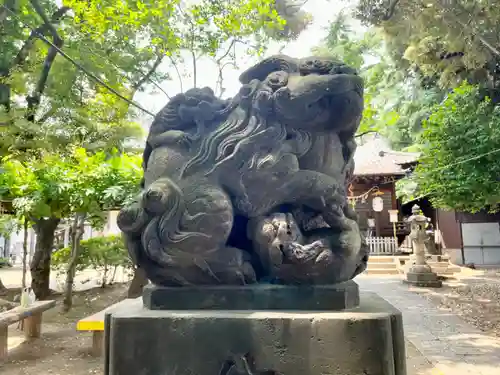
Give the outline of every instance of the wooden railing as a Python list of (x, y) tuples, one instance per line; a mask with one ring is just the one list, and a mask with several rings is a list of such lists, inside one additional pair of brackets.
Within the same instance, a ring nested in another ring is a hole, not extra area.
[(370, 249), (370, 253), (374, 255), (394, 255), (397, 251), (397, 243), (395, 238), (391, 237), (367, 237), (366, 242)]

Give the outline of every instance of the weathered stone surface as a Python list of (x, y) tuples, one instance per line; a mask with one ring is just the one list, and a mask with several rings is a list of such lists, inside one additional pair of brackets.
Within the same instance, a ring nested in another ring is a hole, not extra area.
[(359, 305), (359, 288), (353, 280), (339, 284), (311, 286), (290, 286), (261, 284), (248, 286), (219, 286), (185, 287), (181, 288), (173, 287), (163, 287), (151, 285), (145, 287), (143, 297), (144, 306), (153, 310), (196, 310), (200, 309), (223, 310), (290, 310), (313, 311), (325, 310), (329, 311), (351, 309)]
[(322, 375), (326, 374), (345, 375), (406, 375), (404, 340), (401, 313), (375, 294), (362, 294), (360, 307), (349, 311), (319, 311), (314, 312), (292, 311), (225, 311), (215, 310), (191, 311), (151, 310), (144, 308), (139, 299), (136, 307), (114, 312), (110, 319), (110, 344), (107, 361), (108, 375), (244, 375), (268, 374), (281, 375)]
[(363, 82), (354, 70), (337, 61), (314, 57), (299, 59), (279, 55), (266, 58), (240, 76), (242, 86), (235, 98), (220, 100), (210, 88), (192, 89), (176, 96), (159, 112), (151, 126), (144, 154), (144, 190), (135, 203), (123, 209), (118, 218), (118, 224), (124, 233), (132, 259), (155, 284), (166, 286), (212, 285), (242, 285), (271, 280), (283, 284), (331, 284), (349, 280), (366, 268), (368, 252), (356, 220), (356, 215), (347, 203), (346, 190), (353, 172), (354, 136), (362, 116), (363, 104)]
[(428, 235), (425, 229), (428, 222), (427, 218), (420, 213), (420, 209), (418, 205), (414, 205), (412, 208), (413, 215), (408, 219), (411, 224), (411, 228), (410, 239), (411, 237), (414, 253), (414, 257), (412, 257), (412, 265), (407, 270), (403, 282), (409, 284), (422, 287), (441, 287), (442, 283), (438, 278), (437, 274), (433, 272), (431, 267), (426, 262), (427, 255), (425, 251), (425, 242), (428, 238)]
[(430, 270), (424, 271), (417, 269), (415, 271), (413, 266), (406, 274), (402, 282), (409, 284), (422, 287), (442, 287), (442, 281), (438, 279), (438, 275)]

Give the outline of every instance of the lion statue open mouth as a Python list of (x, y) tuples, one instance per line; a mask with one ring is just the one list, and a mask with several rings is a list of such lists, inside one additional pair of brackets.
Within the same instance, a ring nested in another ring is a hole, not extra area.
[(118, 224), (123, 232), (133, 261), (144, 270), (153, 283), (166, 286), (225, 284), (240, 285), (266, 281), (288, 284), (321, 284), (342, 282), (350, 279), (365, 269), (368, 254), (353, 211), (347, 203), (345, 190), (353, 171), (354, 135), (359, 125), (363, 108), (363, 83), (354, 70), (337, 61), (318, 58), (295, 59), (285, 56), (271, 56), (243, 73), (240, 78), (242, 86), (235, 98), (227, 100), (218, 99), (210, 88), (192, 89), (176, 96), (158, 113), (151, 127), (144, 153), (144, 190), (135, 203), (122, 209), (118, 218)]

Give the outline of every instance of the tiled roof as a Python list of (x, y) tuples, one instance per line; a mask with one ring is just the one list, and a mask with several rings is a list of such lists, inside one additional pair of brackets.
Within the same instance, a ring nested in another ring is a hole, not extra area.
[(404, 175), (405, 171), (401, 165), (417, 161), (420, 153), (401, 152), (393, 151), (386, 140), (379, 136), (374, 136), (357, 147), (354, 157), (355, 165), (354, 176), (379, 175)]

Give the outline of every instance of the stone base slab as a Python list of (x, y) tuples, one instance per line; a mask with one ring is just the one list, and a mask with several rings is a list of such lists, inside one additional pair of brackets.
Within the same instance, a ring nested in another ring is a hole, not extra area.
[(428, 272), (413, 272), (410, 268), (410, 271), (405, 274), (405, 279), (402, 279), (404, 283), (421, 287), (435, 287), (437, 288), (442, 287), (442, 281), (438, 279), (438, 275), (435, 273), (430, 271)]
[(249, 311), (193, 310), (189, 311), (151, 310), (144, 307), (138, 298), (136, 306), (112, 312), (108, 323), (105, 375), (273, 375), (363, 375), (406, 375), (405, 348), (401, 313), (383, 299), (372, 293), (362, 293), (359, 308), (343, 311)]
[(165, 287), (149, 285), (144, 288), (143, 297), (144, 306), (151, 310), (276, 310), (280, 311), (287, 310), (315, 311), (322, 310), (328, 311), (350, 309), (359, 306), (359, 286), (351, 280), (346, 282), (332, 285), (297, 286), (265, 284), (242, 286), (230, 286), (176, 287)]

